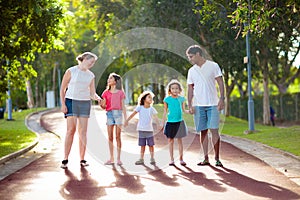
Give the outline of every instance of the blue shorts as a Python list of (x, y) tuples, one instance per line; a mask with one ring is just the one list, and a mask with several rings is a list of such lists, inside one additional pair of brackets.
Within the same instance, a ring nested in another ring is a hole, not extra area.
[(67, 109), (67, 113), (65, 114), (65, 118), (67, 118), (69, 116), (86, 117), (88, 118), (90, 115), (91, 104), (91, 100), (75, 100), (66, 98), (65, 101), (65, 102)]
[(154, 146), (154, 142), (153, 131), (138, 131), (139, 133), (139, 140), (138, 145), (141, 146), (146, 146), (146, 145), (150, 146)]
[(194, 107), (194, 122), (197, 133), (203, 130), (212, 129), (218, 129), (219, 127), (219, 119), (220, 121), (219, 111), (217, 110), (217, 106), (198, 106)]
[(105, 124), (110, 125), (122, 125), (123, 120), (122, 115), (123, 111), (121, 110), (111, 110), (106, 112), (107, 118), (107, 123)]

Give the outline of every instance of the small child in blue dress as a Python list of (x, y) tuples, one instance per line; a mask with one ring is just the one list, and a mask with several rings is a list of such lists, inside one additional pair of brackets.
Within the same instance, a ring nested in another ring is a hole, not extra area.
[(154, 118), (158, 126), (159, 122), (159, 121), (157, 117), (157, 113), (156, 109), (152, 106), (154, 94), (150, 91), (146, 91), (141, 94), (139, 98), (137, 107), (135, 108), (133, 112), (125, 121), (124, 126), (127, 126), (130, 119), (131, 120), (138, 112), (139, 114), (139, 118), (137, 126), (137, 128), (139, 135), (139, 140), (138, 145), (141, 146), (140, 156), (139, 160), (134, 163), (137, 165), (143, 165), (144, 163), (144, 156), (146, 145), (150, 146), (149, 147), (150, 155), (151, 156), (150, 163), (154, 165), (156, 163), (154, 157), (154, 141), (153, 132), (154, 130), (152, 124), (152, 118)]
[[(175, 166), (174, 159), (174, 138), (177, 138), (178, 144), (180, 164), (185, 166), (186, 164), (183, 159), (183, 149), (182, 138), (187, 136), (187, 128), (182, 116), (183, 112), (189, 113), (185, 109), (185, 98), (181, 94), (183, 90), (180, 82), (176, 80), (171, 80), (167, 86), (167, 92), (166, 92), (168, 96), (164, 98), (164, 112), (162, 120), (163, 124), (165, 124), (164, 133), (168, 139), (169, 146), (169, 150), (171, 161), (169, 164), (171, 166)], [(165, 125), (166, 118), (168, 120)]]

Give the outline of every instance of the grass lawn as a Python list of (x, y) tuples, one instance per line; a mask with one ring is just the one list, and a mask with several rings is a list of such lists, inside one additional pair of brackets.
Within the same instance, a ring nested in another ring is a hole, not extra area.
[[(234, 117), (221, 117), (222, 121), (224, 121), (224, 124), (221, 124), (220, 129), (222, 134), (227, 135), (239, 137), (248, 139), (265, 144), (269, 146), (277, 148), (295, 155), (300, 156), (300, 126), (294, 126), (283, 128), (262, 125), (255, 123), (255, 128), (256, 132), (247, 134), (243, 133), (248, 129), (248, 122)], [(188, 126), (194, 127), (193, 116), (188, 114), (184, 114), (184, 118)], [(163, 104), (156, 104), (155, 107), (157, 109), (159, 118), (161, 118), (163, 113)]]
[(25, 119), (28, 114), (42, 110), (45, 110), (45, 108), (36, 108), (32, 109), (24, 110), (20, 112), (13, 112), (12, 115), (13, 120), (11, 121), (7, 121), (7, 113), (5, 113), (4, 118), (5, 119), (0, 119), (0, 157), (2, 157), (9, 154), (17, 151), (29, 145), (36, 139), (36, 134), (30, 131), (29, 131), (25, 125)]

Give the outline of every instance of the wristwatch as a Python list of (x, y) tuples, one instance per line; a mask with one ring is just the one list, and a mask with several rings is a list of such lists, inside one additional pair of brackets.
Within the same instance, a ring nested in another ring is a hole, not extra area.
[(220, 99), (225, 100), (225, 97), (220, 97)]

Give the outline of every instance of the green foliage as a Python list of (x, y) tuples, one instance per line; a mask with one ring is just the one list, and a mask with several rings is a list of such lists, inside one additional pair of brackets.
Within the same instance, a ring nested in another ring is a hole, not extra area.
[(5, 120), (6, 116), (3, 117), (5, 118), (0, 120), (0, 157), (13, 153), (32, 144), (35, 141), (36, 137), (35, 133), (29, 131), (25, 125), (24, 121), (27, 115), (33, 112), (34, 112), (46, 109), (44, 108), (40, 108), (38, 109), (24, 110), (21, 112), (15, 112), (13, 113), (13, 117), (14, 121), (7, 121)]
[(8, 78), (15, 88), (21, 89), (25, 89), (24, 79), (28, 79), (37, 75), (30, 62), (35, 59), (35, 53), (40, 52), (47, 52), (53, 48), (62, 48), (62, 46), (59, 38), (61, 37), (63, 28), (60, 23), (63, 19), (63, 6), (56, 0), (46, 0), (34, 1), (32, 0), (26, 1), (0, 0), (0, 7), (1, 11), (0, 16), (1, 39), (0, 52), (1, 61), (0, 65), (5, 73), (1, 73), (1, 80), (5, 80), (0, 85), (2, 95), (7, 88)]

